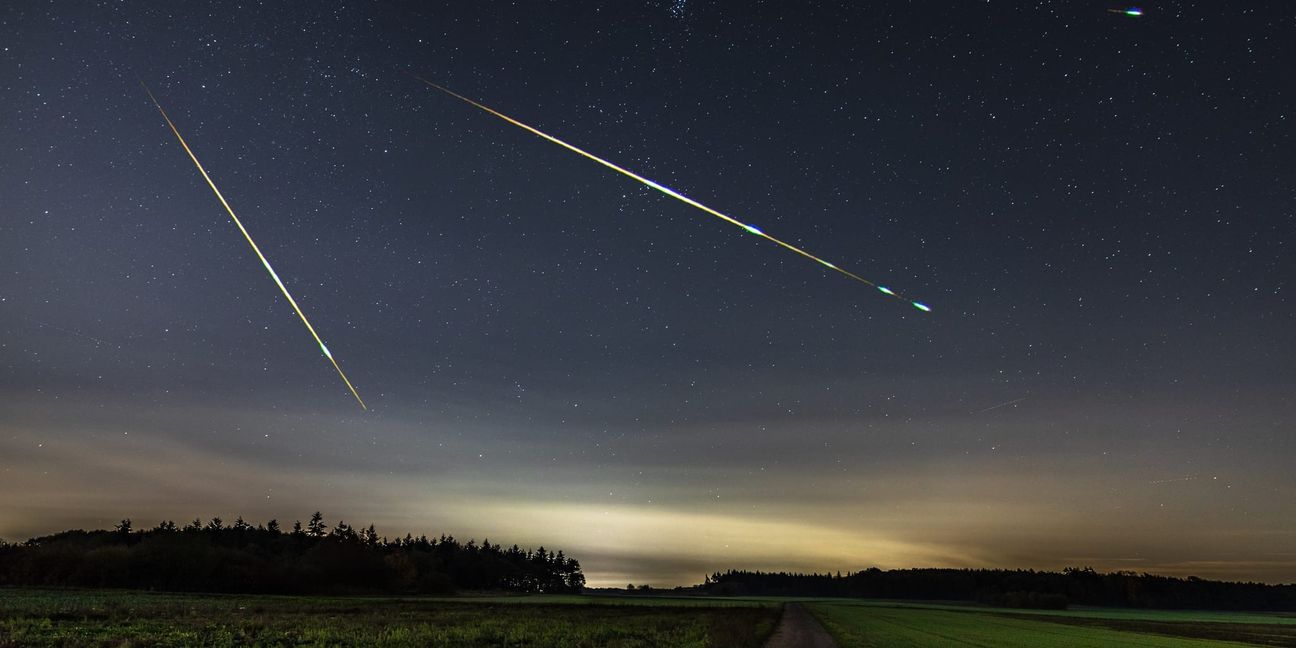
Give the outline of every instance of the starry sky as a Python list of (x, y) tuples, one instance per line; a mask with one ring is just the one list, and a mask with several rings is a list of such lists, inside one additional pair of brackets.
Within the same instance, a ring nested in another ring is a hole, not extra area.
[[(1280, 582), (1296, 581), (1296, 302), (1296, 118), (1291, 71), (1296, 65), (1296, 11), (1286, 3), (1151, 3), (1134, 19), (1101, 2), (649, 2), (299, 3), (10, 2), (0, 9), (0, 535), (9, 542), (67, 528), (202, 517), (302, 520), (315, 511), (394, 536), (412, 532), (561, 548), (581, 560), (592, 585), (685, 584), (726, 568), (829, 570), (923, 566), (1090, 567)], [(417, 73), (932, 306), (925, 314), (410, 79)], [(149, 101), (138, 82), (150, 86), (370, 407), (362, 412)]]

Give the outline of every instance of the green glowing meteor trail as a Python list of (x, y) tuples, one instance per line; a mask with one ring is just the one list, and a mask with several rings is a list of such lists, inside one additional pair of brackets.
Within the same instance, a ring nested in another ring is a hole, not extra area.
[(141, 86), (162, 115), (167, 124), (200, 173), (251, 247), (269, 274), (293, 308), (317, 343), (324, 356), (329, 360), (363, 410), (368, 410), (366, 405), (308, 319), (248, 232), (229, 204), (214, 183), (165, 111), (146, 85), (141, 82)]
[(839, 267), (798, 247), (767, 234), (753, 226), (742, 222), (671, 189), (579, 148), (501, 113), (471, 99), (415, 75), (409, 75), (419, 81), (527, 131), (624, 175), (660, 192), (743, 229), (747, 232), (761, 237), (820, 264), (849, 278), (875, 288), (881, 293), (907, 303), (924, 312), (931, 312), (931, 307), (903, 296), (891, 289), (882, 286), (859, 275)]

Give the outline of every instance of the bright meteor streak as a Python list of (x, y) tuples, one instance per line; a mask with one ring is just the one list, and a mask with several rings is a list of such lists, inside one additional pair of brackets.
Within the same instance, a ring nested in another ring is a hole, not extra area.
[(840, 268), (833, 264), (804, 250), (772, 236), (751, 225), (739, 221), (719, 211), (707, 206), (671, 189), (588, 152), (492, 109), (469, 98), (415, 75), (410, 76), (432, 87), (516, 126), (591, 160), (669, 196), (741, 228), (749, 233), (763, 238), (822, 265), (849, 278), (875, 288), (885, 295), (904, 301), (924, 312), (931, 312), (931, 308), (924, 304), (911, 300), (888, 288), (884, 287), (857, 274)]
[(317, 343), (324, 356), (331, 362), (336, 371), (362, 408), (367, 411), (366, 405), (301, 309), (248, 232), (201, 164), (161, 105), (148, 88), (141, 82), (142, 87), (164, 118), (167, 124), (200, 173), (249, 244), (269, 274), (293, 308)]

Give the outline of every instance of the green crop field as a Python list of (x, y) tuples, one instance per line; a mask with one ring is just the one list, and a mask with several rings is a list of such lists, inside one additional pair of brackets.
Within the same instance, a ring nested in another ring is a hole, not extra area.
[(975, 606), (940, 606), (920, 604), (818, 601), (805, 604), (844, 648), (872, 647), (923, 648), (966, 646), (1074, 648), (1125, 646), (1149, 648), (1222, 648), (1228, 646), (1296, 646), (1296, 627), (1282, 622), (1287, 618), (1263, 615), (1240, 615), (1244, 618), (1258, 617), (1278, 622), (1264, 623), (1240, 623), (1221, 621), (1204, 621), (1197, 615), (1229, 617), (1228, 613), (1209, 613), (1141, 611), (1135, 618), (1103, 617), (1101, 610), (1087, 610), (1082, 614), (1069, 615), (1065, 612), (1025, 614)]
[(1198, 623), (1209, 622), (1245, 624), (1263, 624), (1296, 625), (1296, 613), (1286, 612), (1250, 612), (1142, 609), (1088, 607), (1080, 606), (1065, 610), (999, 609), (971, 603), (933, 603), (916, 601), (841, 599), (804, 599), (808, 601), (843, 602), (855, 605), (882, 607), (896, 607), (964, 611), (991, 611), (1016, 615), (1105, 619), (1118, 620)]
[(489, 646), (526, 648), (559, 647), (760, 647), (776, 625), (784, 600), (804, 604), (846, 648), (865, 646), (926, 648), (953, 646), (1075, 648), (1109, 646), (1160, 647), (1296, 646), (1296, 620), (1290, 615), (1245, 613), (1099, 609), (1064, 611), (1007, 610), (973, 605), (873, 600), (559, 595), (428, 597), (319, 597), (171, 594), (110, 590), (0, 589), (0, 648), (15, 646)]
[(380, 646), (619, 647), (757, 647), (771, 633), (780, 613), (776, 606), (745, 603), (735, 606), (635, 597), (491, 597), (448, 599), (293, 597), (158, 594), (124, 591), (0, 590), (0, 646)]

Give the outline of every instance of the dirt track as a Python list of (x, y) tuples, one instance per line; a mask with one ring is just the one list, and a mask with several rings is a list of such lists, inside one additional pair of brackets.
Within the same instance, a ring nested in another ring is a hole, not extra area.
[(800, 604), (786, 603), (781, 620), (775, 632), (766, 644), (766, 648), (837, 648), (837, 644), (818, 621)]

